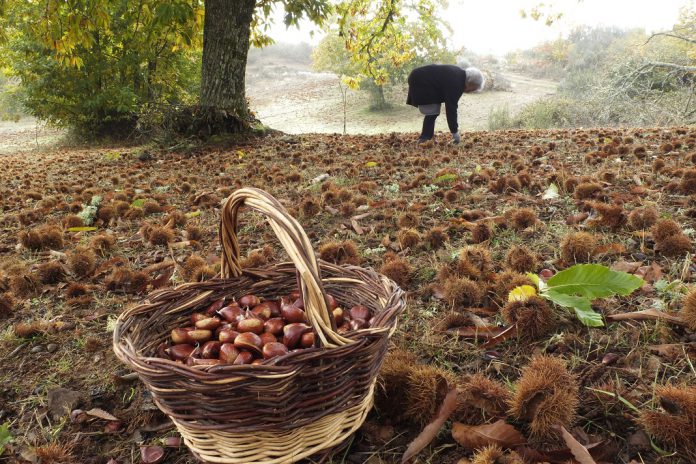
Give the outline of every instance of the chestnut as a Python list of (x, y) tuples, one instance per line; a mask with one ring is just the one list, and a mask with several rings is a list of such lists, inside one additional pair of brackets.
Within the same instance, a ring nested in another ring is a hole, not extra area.
[(277, 342), (273, 342), (267, 343), (263, 346), (263, 355), (264, 359), (269, 359), (278, 356), (284, 355), (288, 353), (288, 348), (284, 344)]
[(221, 343), (218, 341), (211, 340), (202, 345), (201, 352), (201, 356), (208, 359), (217, 358), (220, 351)]
[(359, 318), (355, 318), (350, 321), (350, 326), (351, 330), (359, 330), (367, 328), (368, 326), (367, 322), (364, 320)]
[(235, 347), (233, 343), (223, 343), (220, 348), (219, 358), (223, 363), (232, 364), (235, 360), (239, 354), (239, 350)]
[(204, 319), (198, 320), (195, 324), (196, 328), (206, 330), (212, 330), (211, 331), (216, 329), (222, 325), (222, 321), (217, 317), (210, 317)]
[(167, 349), (169, 346), (166, 342), (162, 342), (157, 346), (156, 351), (158, 357), (163, 358), (168, 358)]
[(171, 331), (171, 337), (174, 344), (191, 344), (195, 341), (189, 336), (191, 330), (184, 328), (176, 328)]
[(198, 329), (194, 330), (188, 331), (188, 335), (194, 342), (201, 343), (211, 340), (212, 336), (212, 331), (203, 329)]
[(301, 297), (294, 300), (293, 305), (303, 310), (304, 310), (305, 306), (304, 305), (304, 301), (302, 297)]
[(282, 334), (285, 323), (282, 318), (273, 318), (266, 321), (264, 325), (264, 331), (274, 335), (278, 335)]
[(305, 321), (305, 312), (297, 306), (290, 304), (281, 304), (281, 314), (284, 319), (289, 323), (299, 323)]
[(278, 317), (281, 315), (280, 310), (280, 302), (276, 300), (268, 300), (263, 303), (266, 303), (271, 311), (271, 317)]
[(299, 345), (302, 335), (307, 332), (312, 330), (310, 326), (302, 323), (292, 323), (287, 325), (283, 329), (283, 343), (290, 349), (296, 348)]
[(244, 313), (238, 304), (234, 303), (219, 309), (218, 314), (223, 318), (230, 323), (236, 324), (244, 317)]
[(166, 350), (170, 357), (174, 360), (183, 360), (189, 358), (196, 348), (192, 345), (188, 344), (178, 344), (170, 347)]
[(325, 296), (328, 307), (329, 310), (332, 311), (338, 307), (338, 303), (337, 302), (333, 296), (329, 294), (326, 294)]
[(208, 318), (209, 317), (211, 317), (205, 313), (194, 313), (190, 316), (192, 324), (194, 324), (194, 325), (200, 320)]
[(301, 297), (301, 292), (298, 290), (294, 290), (296, 291), (292, 291), (289, 295), (289, 299), (294, 301), (295, 300)]
[(218, 336), (218, 340), (222, 343), (233, 343), (235, 338), (240, 334), (236, 331), (232, 329), (223, 329), (219, 332)]
[(225, 298), (222, 298), (217, 300), (210, 305), (205, 312), (208, 316), (212, 316), (225, 305)]
[(333, 317), (336, 327), (340, 327), (344, 322), (345, 318), (344, 319), (345, 314), (343, 309), (338, 307), (332, 310)]
[(256, 359), (254, 359), (251, 363), (251, 365), (259, 365), (264, 363), (264, 359), (258, 358)]
[(371, 316), (370, 311), (366, 306), (362, 305), (355, 305), (350, 310), (350, 317), (353, 319), (361, 319), (365, 321), (369, 320)]
[(244, 332), (237, 336), (234, 341), (234, 346), (241, 350), (248, 350), (258, 355), (262, 355), (262, 351), (261, 351), (263, 344), (260, 338), (257, 334), (250, 332)]
[(264, 345), (268, 343), (274, 342), (278, 342), (276, 336), (268, 332), (265, 332), (259, 335), (259, 336), (261, 340)]
[(352, 330), (349, 322), (345, 321), (342, 325), (337, 328), (337, 333), (342, 334), (344, 334)]
[(263, 320), (267, 320), (271, 318), (272, 314), (271, 308), (267, 302), (263, 302), (253, 308), (251, 312), (255, 316)]
[(254, 295), (252, 294), (248, 294), (243, 296), (239, 299), (239, 305), (242, 307), (253, 307), (259, 304), (260, 304), (260, 299)]
[(315, 342), (315, 336), (314, 332), (308, 332), (304, 334), (303, 334), (301, 338), (300, 343), (301, 347), (306, 348), (310, 348), (314, 346)]
[(237, 357), (232, 364), (236, 365), (249, 364), (253, 361), (254, 357), (254, 356), (251, 352), (247, 351), (240, 351), (239, 355)]
[(258, 335), (264, 332), (264, 321), (253, 317), (250, 317), (239, 322), (237, 326), (237, 330), (241, 333), (248, 332), (252, 332)]

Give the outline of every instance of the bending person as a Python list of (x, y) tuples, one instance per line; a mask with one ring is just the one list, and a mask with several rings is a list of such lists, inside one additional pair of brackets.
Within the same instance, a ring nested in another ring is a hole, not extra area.
[(424, 116), (422, 132), (419, 139), (419, 143), (431, 140), (434, 136), (435, 122), (440, 113), (442, 103), (444, 103), (448, 125), (454, 143), (459, 143), (461, 139), (458, 128), (458, 118), (457, 114), (458, 102), (463, 93), (480, 92), (484, 88), (485, 78), (479, 69), (472, 67), (464, 69), (455, 65), (441, 65), (433, 64), (416, 68), (411, 72), (408, 78), (409, 89), (406, 103), (419, 109)]

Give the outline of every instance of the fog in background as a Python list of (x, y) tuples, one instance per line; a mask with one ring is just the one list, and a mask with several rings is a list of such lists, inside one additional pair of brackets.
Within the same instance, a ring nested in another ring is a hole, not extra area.
[[(540, 0), (452, 0), (442, 16), (446, 18), (453, 30), (451, 46), (456, 49), (463, 47), (478, 54), (503, 55), (512, 50), (529, 48), (542, 42), (567, 35), (574, 28), (580, 25), (599, 26), (616, 26), (620, 28), (645, 28), (647, 32), (669, 29), (675, 23), (681, 7), (691, 4), (693, 0), (662, 0), (658, 2), (641, 0), (561, 0), (544, 2), (552, 11), (563, 13), (563, 17), (551, 26), (546, 26), (543, 21), (523, 19), (519, 10), (528, 10), (539, 4)], [(317, 44), (323, 35), (320, 29), (309, 21), (304, 21), (299, 28), (293, 27), (288, 29), (282, 24), (282, 8), (276, 10), (271, 35), (276, 41), (281, 42)]]

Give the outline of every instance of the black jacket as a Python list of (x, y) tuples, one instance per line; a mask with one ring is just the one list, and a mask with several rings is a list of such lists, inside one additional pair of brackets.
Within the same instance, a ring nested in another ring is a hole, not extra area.
[(420, 67), (413, 70), (408, 77), (408, 94), (406, 104), (414, 106), (441, 103), (445, 103), (447, 119), (449, 128), (452, 133), (457, 132), (458, 128), (457, 114), (458, 102), (465, 90), (466, 72), (460, 67), (453, 65), (437, 65), (433, 64)]

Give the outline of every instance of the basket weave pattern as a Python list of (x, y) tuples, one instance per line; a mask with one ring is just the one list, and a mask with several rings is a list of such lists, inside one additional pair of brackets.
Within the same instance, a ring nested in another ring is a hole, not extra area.
[[(192, 452), (207, 462), (236, 464), (249, 463), (277, 464), (294, 462), (340, 444), (360, 427), (372, 405), (375, 382), (399, 313), (404, 309), (405, 296), (394, 282), (370, 270), (352, 266), (340, 266), (316, 260), (309, 240), (300, 226), (272, 196), (258, 189), (242, 189), (235, 192), (224, 204), (220, 232), (222, 251), (222, 278), (200, 283), (192, 283), (151, 294), (146, 302), (125, 311), (118, 319), (114, 333), (114, 351), (120, 359), (138, 373), (161, 410), (171, 418)], [(270, 360), (260, 365), (188, 366), (156, 356), (157, 345), (169, 340), (171, 329), (189, 324), (189, 315), (223, 297), (236, 299), (248, 293), (273, 299), (297, 288), (299, 282), (308, 320), (315, 330), (321, 348), (310, 348)], [(242, 206), (263, 213), (292, 261), (260, 269), (242, 270), (239, 266), (239, 247), (237, 239), (237, 219)], [(371, 328), (339, 335), (325, 301), (325, 292), (331, 293), (344, 308), (362, 304), (370, 308), (375, 316)]]

